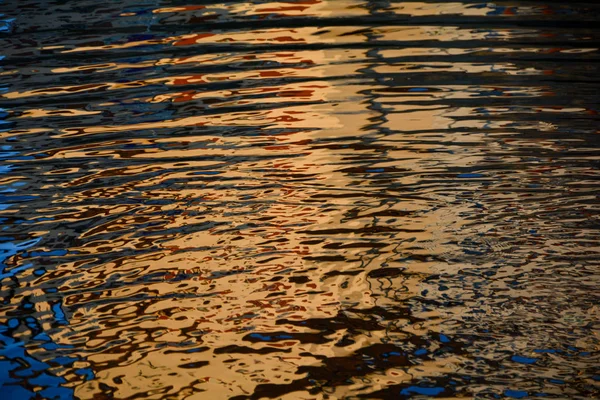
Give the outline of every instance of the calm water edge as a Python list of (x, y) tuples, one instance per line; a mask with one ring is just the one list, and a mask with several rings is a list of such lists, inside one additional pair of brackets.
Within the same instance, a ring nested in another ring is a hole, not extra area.
[(556, 1), (251, 0), (0, 0), (0, 399), (157, 399), (302, 399), (513, 398), (592, 399), (600, 397), (600, 2)]

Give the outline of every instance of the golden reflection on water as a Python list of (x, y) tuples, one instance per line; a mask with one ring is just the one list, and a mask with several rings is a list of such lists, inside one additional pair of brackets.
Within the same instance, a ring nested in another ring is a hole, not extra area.
[[(586, 274), (599, 250), (593, 221), (597, 152), (591, 137), (596, 110), (590, 92), (582, 89), (576, 101), (563, 101), (572, 75), (589, 76), (595, 71), (580, 64), (564, 66), (559, 60), (597, 59), (597, 48), (583, 40), (555, 45), (556, 34), (563, 42), (593, 33), (557, 31), (554, 37), (537, 27), (495, 26), (490, 21), (551, 16), (569, 9), (559, 5), (507, 6), (490, 4), (418, 2), (391, 3), (379, 12), (387, 19), (377, 24), (359, 19), (380, 16), (372, 2), (307, 0), (292, 2), (242, 2), (200, 5), (156, 1), (143, 12), (133, 6), (112, 4), (112, 31), (69, 38), (52, 32), (25, 49), (13, 39), (8, 57), (40, 56), (4, 72), (16, 82), (0, 95), (13, 124), (0, 135), (21, 152), (0, 182), (3, 188), (23, 181), (34, 198), (0, 210), (7, 222), (6, 235), (44, 239), (29, 250), (18, 247), (5, 261), (2, 316), (18, 315), (25, 300), (34, 303), (31, 315), (59, 353), (78, 359), (67, 366), (51, 363), (55, 356), (24, 327), (11, 333), (38, 360), (78, 398), (210, 399), (243, 398), (395, 398), (431, 392), (450, 398), (502, 395), (509, 387), (554, 396), (592, 392), (588, 360), (563, 365), (555, 353), (527, 370), (511, 361), (513, 355), (537, 360), (539, 349), (559, 348), (567, 335), (564, 326), (577, 332), (573, 345), (581, 352), (598, 352), (598, 340), (584, 324), (599, 312), (588, 299), (598, 275)], [(558, 375), (585, 375), (566, 392), (551, 381)], [(60, 7), (51, 21), (23, 22), (23, 30), (50, 28), (66, 10)], [(149, 25), (133, 40), (117, 29)], [(464, 17), (482, 18), (486, 26), (463, 25)], [(73, 23), (87, 15), (75, 10), (67, 19)], [(548, 340), (550, 322), (561, 332)], [(150, 35), (152, 23), (169, 29)], [(11, 219), (16, 209), (27, 230)], [(567, 282), (562, 285), (549, 271), (555, 269)], [(103, 14), (89, 15), (89, 30)], [(197, 25), (211, 22), (226, 24), (206, 29)], [(275, 19), (283, 26), (259, 25)], [(291, 23), (305, 17), (310, 26)], [(393, 19), (410, 16), (405, 26)], [(31, 262), (45, 269), (38, 275)], [(515, 379), (521, 373), (530, 383)]]

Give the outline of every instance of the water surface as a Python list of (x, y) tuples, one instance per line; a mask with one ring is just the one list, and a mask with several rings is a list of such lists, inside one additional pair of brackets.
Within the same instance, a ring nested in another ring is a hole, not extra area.
[(600, 311), (599, 116), (600, 7), (594, 2), (522, 1), (479, 2), (340, 0), (255, 1), (155, 0), (5, 0), (0, 5), (0, 381), (2, 399), (394, 399), (426, 397), (591, 399), (600, 396)]

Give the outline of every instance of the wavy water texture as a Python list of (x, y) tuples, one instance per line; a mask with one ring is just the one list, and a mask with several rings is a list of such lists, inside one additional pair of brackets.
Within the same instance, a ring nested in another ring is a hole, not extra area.
[(509, 1), (264, 0), (215, 2), (210, 0), (6, 0), (0, 4), (0, 379), (1, 399), (391, 399), (424, 397), (593, 399), (600, 396), (600, 310), (599, 117), (600, 7), (595, 2)]

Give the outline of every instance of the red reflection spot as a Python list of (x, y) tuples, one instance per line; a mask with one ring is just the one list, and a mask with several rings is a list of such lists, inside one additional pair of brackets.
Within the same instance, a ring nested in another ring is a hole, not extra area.
[(555, 13), (553, 9), (549, 7), (544, 7), (543, 14), (548, 15), (553, 15)]
[(309, 97), (313, 94), (314, 90), (291, 90), (287, 91), (279, 92), (278, 96), (281, 97)]
[(179, 96), (175, 97), (173, 100), (173, 102), (184, 102), (193, 100), (193, 98), (196, 93), (195, 91), (187, 91), (185, 92), (181, 92)]
[(295, 122), (302, 121), (302, 119), (295, 118), (288, 116), (280, 116), (272, 119), (277, 122)]
[(197, 83), (201, 82), (203, 83), (206, 82), (202, 79), (203, 75), (192, 75), (194, 76), (184, 78), (180, 78), (174, 79), (173, 84), (174, 85), (185, 85), (189, 84), (193, 81), (195, 83)]
[(194, 36), (190, 38), (179, 40), (173, 43), (174, 46), (184, 46), (196, 44), (197, 41), (204, 38), (212, 36), (214, 36), (214, 34), (210, 33), (205, 33), (203, 34), (199, 34)]
[(284, 37), (280, 37), (274, 38), (275, 41), (282, 42), (302, 42), (305, 40), (303, 39), (295, 39), (289, 36), (282, 36)]
[(269, 77), (278, 76), (282, 76), (282, 74), (280, 72), (276, 71), (262, 71), (264, 72), (260, 72), (260, 76), (263, 77)]

